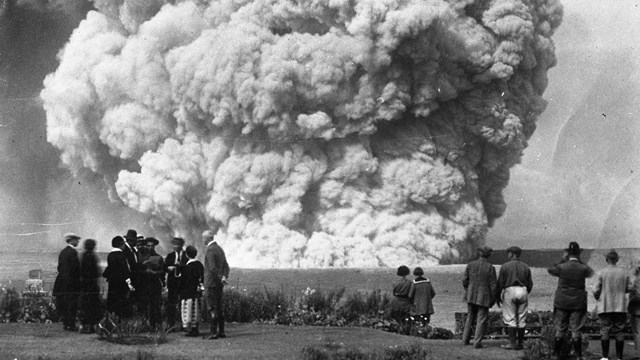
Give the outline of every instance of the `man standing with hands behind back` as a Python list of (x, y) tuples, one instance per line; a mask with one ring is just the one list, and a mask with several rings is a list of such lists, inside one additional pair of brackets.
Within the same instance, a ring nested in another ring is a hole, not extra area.
[(485, 245), (477, 248), (479, 258), (470, 262), (466, 267), (463, 282), (463, 286), (465, 290), (465, 299), (468, 305), (467, 317), (462, 337), (463, 345), (469, 345), (471, 336), (471, 329), (475, 324), (475, 334), (473, 342), (475, 348), (481, 348), (483, 347), (481, 342), (487, 325), (489, 309), (495, 304), (495, 296), (497, 285), (497, 279), (495, 267), (487, 260), (492, 252), (492, 248)]
[(78, 304), (78, 300), (80, 293), (80, 263), (77, 250), (75, 249), (78, 245), (80, 237), (72, 232), (64, 235), (65, 240), (68, 245), (60, 252), (58, 262), (58, 274), (54, 284), (53, 294), (56, 298), (56, 304), (61, 315), (65, 331), (77, 331), (76, 322), (76, 317)]
[(211, 230), (204, 231), (202, 235), (204, 242), (207, 244), (205, 256), (204, 273), (204, 283), (206, 300), (211, 322), (211, 334), (205, 339), (212, 339), (225, 338), (224, 325), (223, 302), (223, 288), (226, 284), (229, 273), (229, 268), (224, 251), (214, 240), (214, 235), (220, 227), (216, 226), (215, 231)]

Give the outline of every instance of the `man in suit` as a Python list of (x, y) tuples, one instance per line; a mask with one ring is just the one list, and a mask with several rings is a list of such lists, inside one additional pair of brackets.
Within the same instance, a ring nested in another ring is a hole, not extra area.
[[(137, 247), (138, 239), (137, 230), (129, 229), (126, 234), (124, 239), (125, 241), (123, 248), (122, 248), (130, 270), (130, 279), (134, 288), (139, 288), (141, 279), (140, 270), (140, 254)], [(140, 306), (139, 295), (134, 291), (132, 291), (129, 296), (129, 301), (131, 306), (136, 309)]]
[(59, 310), (64, 330), (69, 331), (77, 331), (76, 322), (76, 317), (80, 292), (80, 263), (77, 250), (75, 249), (78, 245), (80, 237), (72, 232), (64, 235), (67, 246), (60, 252), (58, 262), (58, 274), (54, 284), (53, 295), (56, 295), (56, 305)]
[(168, 299), (166, 309), (167, 322), (170, 328), (174, 327), (176, 320), (176, 312), (178, 311), (179, 299), (179, 279), (181, 270), (186, 264), (188, 260), (186, 253), (183, 248), (184, 244), (184, 239), (179, 237), (174, 237), (171, 242), (174, 251), (167, 255), (164, 262), (164, 270), (167, 274), (167, 281)]
[(125, 318), (130, 316), (130, 307), (128, 302), (129, 292), (136, 289), (132, 286), (132, 282), (130, 277), (131, 273), (127, 259), (123, 250), (125, 246), (125, 241), (120, 235), (113, 238), (111, 243), (113, 248), (107, 258), (107, 267), (104, 271), (102, 276), (106, 278), (108, 283), (107, 306), (108, 311), (114, 313), (121, 318)]
[(482, 340), (487, 325), (489, 309), (494, 305), (497, 282), (496, 271), (494, 266), (487, 260), (492, 252), (492, 248), (485, 246), (477, 247), (478, 259), (470, 262), (465, 269), (463, 284), (465, 291), (465, 296), (468, 306), (468, 311), (462, 338), (464, 345), (469, 345), (471, 336), (471, 329), (475, 322), (475, 334), (473, 342), (475, 348), (482, 348)]
[(528, 304), (528, 295), (531, 291), (533, 286), (531, 271), (527, 264), (520, 260), (522, 249), (517, 246), (513, 246), (507, 249), (507, 255), (510, 260), (501, 266), (498, 277), (496, 293), (496, 303), (500, 306), (502, 303), (502, 319), (506, 326), (509, 337), (509, 344), (503, 345), (504, 349), (518, 350), (522, 349), (525, 335), (525, 329)]
[(627, 318), (627, 299), (625, 295), (633, 289), (633, 285), (628, 272), (624, 268), (617, 266), (619, 256), (617, 252), (612, 249), (606, 255), (606, 261), (608, 265), (597, 273), (597, 282), (594, 292), (594, 296), (597, 301), (596, 308), (601, 325), (601, 338), (602, 358), (608, 358), (611, 336), (615, 337), (616, 353), (617, 359), (623, 359), (624, 341), (624, 335), (623, 331)]
[(229, 273), (229, 268), (224, 251), (214, 240), (214, 231), (210, 230), (205, 230), (202, 235), (204, 241), (207, 245), (205, 256), (204, 273), (204, 283), (206, 294), (206, 300), (211, 322), (211, 333), (206, 339), (214, 339), (226, 337), (224, 330), (223, 297), (223, 288), (226, 284)]
[(582, 360), (582, 331), (587, 310), (587, 292), (585, 289), (585, 279), (593, 276), (594, 272), (589, 266), (581, 262), (579, 257), (581, 252), (578, 242), (571, 242), (565, 251), (567, 258), (560, 263), (547, 269), (550, 275), (558, 277), (558, 284), (554, 299), (554, 323), (556, 330), (554, 348), (555, 352), (559, 360), (562, 356), (562, 351), (565, 338), (570, 328), (571, 336), (571, 341), (579, 360)]

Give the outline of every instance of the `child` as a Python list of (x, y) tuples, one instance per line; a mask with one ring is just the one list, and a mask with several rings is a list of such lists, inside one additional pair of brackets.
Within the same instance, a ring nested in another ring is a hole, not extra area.
[(424, 326), (430, 323), (430, 315), (434, 313), (432, 299), (436, 294), (434, 289), (429, 280), (423, 277), (424, 273), (421, 267), (416, 267), (413, 273), (416, 277), (411, 284), (409, 294), (409, 298), (412, 304), (411, 311), (411, 315), (419, 317), (423, 326)]
[(198, 250), (195, 247), (190, 245), (185, 250), (188, 260), (181, 273), (179, 285), (179, 295), (181, 306), (181, 311), (183, 327), (189, 331), (185, 336), (194, 337), (199, 335), (200, 301), (203, 285), (204, 267), (202, 263), (195, 259)]

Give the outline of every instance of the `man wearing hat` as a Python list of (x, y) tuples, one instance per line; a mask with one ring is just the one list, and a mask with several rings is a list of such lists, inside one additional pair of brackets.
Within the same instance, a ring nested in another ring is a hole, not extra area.
[(531, 271), (527, 264), (520, 260), (522, 249), (517, 246), (512, 246), (507, 249), (507, 254), (509, 261), (502, 265), (498, 276), (496, 294), (496, 301), (499, 306), (502, 304), (502, 319), (506, 326), (509, 337), (509, 344), (501, 346), (505, 349), (512, 349), (517, 350), (522, 349), (525, 332), (525, 323), (528, 305), (528, 295), (531, 291), (533, 286)]
[(140, 256), (140, 289), (138, 297), (140, 304), (139, 310), (140, 314), (148, 319), (152, 329), (161, 324), (161, 299), (162, 289), (165, 285), (164, 261), (162, 257), (155, 252), (155, 247), (159, 244), (158, 240), (152, 237), (148, 237), (144, 239), (146, 244), (143, 252)]
[(589, 266), (581, 262), (579, 257), (581, 252), (578, 242), (571, 242), (568, 248), (564, 250), (568, 259), (547, 269), (549, 274), (558, 277), (558, 284), (554, 299), (554, 323), (556, 330), (554, 348), (556, 354), (560, 359), (563, 355), (563, 345), (569, 329), (571, 333), (571, 341), (578, 359), (582, 359), (582, 331), (587, 310), (587, 292), (585, 289), (585, 279), (593, 276), (594, 272)]
[(487, 325), (489, 309), (494, 305), (497, 282), (495, 267), (487, 260), (492, 252), (492, 248), (485, 245), (477, 248), (479, 259), (469, 262), (465, 269), (463, 284), (465, 291), (465, 298), (468, 308), (467, 317), (462, 337), (463, 345), (469, 345), (471, 336), (471, 328), (475, 323), (475, 332), (473, 343), (475, 348), (482, 348), (482, 339)]
[(137, 230), (129, 229), (124, 238), (125, 241), (123, 251), (131, 272), (130, 277), (133, 287), (139, 291), (132, 291), (129, 296), (129, 300), (134, 308), (139, 307), (140, 279), (141, 281), (139, 265), (140, 261), (139, 260), (140, 255), (136, 247), (138, 240)]
[(214, 238), (215, 231), (211, 230), (205, 230), (202, 235), (203, 241), (207, 244), (205, 256), (204, 274), (205, 297), (211, 321), (211, 332), (207, 339), (216, 339), (226, 337), (224, 329), (224, 316), (223, 289), (226, 284), (229, 273), (229, 268), (224, 251), (217, 243)]
[(65, 331), (77, 331), (76, 322), (76, 317), (78, 304), (78, 300), (80, 293), (80, 264), (77, 250), (75, 249), (78, 245), (80, 237), (72, 233), (68, 233), (63, 236), (68, 245), (60, 252), (57, 267), (58, 274), (54, 283), (53, 294), (56, 298), (56, 305), (59, 310)]
[(186, 264), (188, 260), (186, 253), (183, 248), (185, 242), (183, 238), (179, 237), (174, 237), (171, 242), (172, 247), (174, 251), (167, 255), (164, 261), (164, 270), (167, 275), (167, 281), (168, 299), (166, 307), (166, 312), (168, 327), (173, 328), (176, 321), (176, 312), (178, 311), (179, 299), (179, 279), (181, 270)]
[(633, 286), (628, 273), (624, 268), (617, 266), (619, 256), (617, 252), (612, 249), (606, 255), (606, 261), (608, 265), (597, 273), (597, 282), (594, 292), (594, 296), (597, 301), (596, 308), (601, 325), (601, 340), (602, 356), (604, 359), (608, 358), (610, 340), (610, 336), (615, 336), (616, 352), (617, 359), (622, 359), (624, 346), (624, 336), (623, 331), (627, 318), (627, 300), (625, 295), (633, 289)]

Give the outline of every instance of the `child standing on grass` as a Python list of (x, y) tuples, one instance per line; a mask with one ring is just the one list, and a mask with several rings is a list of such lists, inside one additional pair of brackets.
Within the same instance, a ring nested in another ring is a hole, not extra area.
[(200, 305), (200, 300), (202, 293), (204, 278), (204, 267), (202, 263), (195, 259), (197, 255), (197, 249), (191, 245), (186, 248), (185, 252), (188, 258), (187, 262), (181, 273), (179, 280), (179, 295), (181, 306), (181, 311), (183, 327), (187, 329), (188, 332), (186, 336), (194, 337), (199, 335)]
[(416, 277), (411, 284), (409, 295), (410, 302), (412, 303), (411, 311), (411, 315), (419, 317), (423, 327), (424, 326), (430, 323), (430, 317), (434, 312), (432, 300), (436, 293), (428, 278), (423, 277), (424, 273), (423, 269), (420, 267), (415, 267), (413, 274)]

